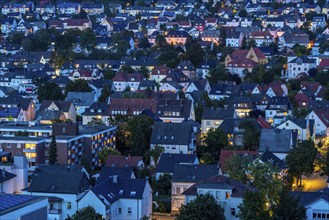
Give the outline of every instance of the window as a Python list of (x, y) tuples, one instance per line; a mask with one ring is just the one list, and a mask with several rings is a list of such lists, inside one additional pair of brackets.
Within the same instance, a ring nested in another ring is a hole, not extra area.
[(206, 121), (206, 125), (210, 125), (210, 121)]
[(118, 213), (121, 214), (121, 208), (118, 208)]
[(204, 190), (200, 190), (199, 193), (201, 195), (205, 194), (204, 193)]
[(180, 187), (176, 187), (176, 194), (180, 194), (179, 195), (181, 194), (180, 189)]
[(216, 199), (220, 199), (220, 191), (216, 191)]
[(226, 192), (225, 195), (226, 195), (226, 199), (230, 199), (230, 192)]
[(231, 216), (235, 216), (236, 215), (236, 211), (235, 208), (231, 208)]
[(130, 215), (132, 214), (132, 210), (131, 207), (128, 207), (128, 213), (127, 211), (128, 215)]
[(67, 209), (71, 209), (71, 202), (67, 202)]

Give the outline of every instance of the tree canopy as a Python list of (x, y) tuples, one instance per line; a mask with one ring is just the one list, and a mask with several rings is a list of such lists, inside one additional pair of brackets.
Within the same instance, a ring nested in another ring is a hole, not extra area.
[(51, 165), (55, 165), (57, 161), (57, 148), (56, 139), (54, 135), (52, 136), (52, 140), (49, 147), (49, 154), (48, 152), (49, 162), (47, 162)]
[(225, 218), (224, 213), (224, 209), (219, 205), (217, 203), (213, 196), (209, 194), (204, 194), (206, 195), (198, 195), (196, 199), (193, 200), (186, 205), (184, 205), (180, 208), (180, 212), (176, 219), (179, 220), (189, 220), (193, 219), (198, 220), (224, 220)]
[(87, 220), (101, 220), (103, 219), (101, 214), (97, 213), (95, 209), (91, 206), (87, 206), (87, 207), (82, 208), (76, 211), (76, 213), (71, 217), (66, 218), (66, 220), (79, 220), (83, 219)]
[(37, 91), (38, 97), (40, 103), (44, 100), (63, 100), (64, 98), (64, 94), (63, 94), (61, 89), (56, 83), (52, 82), (46, 82), (46, 83), (39, 86)]

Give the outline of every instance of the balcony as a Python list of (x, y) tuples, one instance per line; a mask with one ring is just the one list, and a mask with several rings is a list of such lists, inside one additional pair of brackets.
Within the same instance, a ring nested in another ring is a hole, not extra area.
[(36, 149), (34, 148), (30, 149), (32, 148), (24, 148), (23, 151), (25, 153), (35, 153), (36, 151)]

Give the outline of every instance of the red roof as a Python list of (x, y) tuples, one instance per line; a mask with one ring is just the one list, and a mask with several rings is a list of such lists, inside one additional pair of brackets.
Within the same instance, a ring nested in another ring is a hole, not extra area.
[(253, 151), (235, 150), (221, 150), (219, 161), (220, 166), (222, 170), (225, 170), (228, 162), (234, 154), (239, 155), (247, 155), (251, 156), (259, 154), (258, 153), (257, 151)]
[(168, 75), (171, 71), (172, 69), (169, 67), (165, 65), (160, 65), (162, 66), (157, 66), (152, 70), (151, 75)]
[(133, 115), (133, 112), (136, 111), (142, 111), (146, 109), (150, 109), (154, 114), (156, 111), (156, 107), (157, 105), (155, 100), (153, 99), (144, 99), (126, 98), (110, 98), (109, 114), (113, 116), (112, 111), (127, 111), (127, 115)]
[(327, 127), (329, 127), (329, 111), (326, 109), (318, 109), (314, 111), (315, 113), (319, 118), (325, 125)]
[(295, 95), (294, 98), (297, 103), (300, 102), (309, 102), (310, 100), (310, 98), (304, 94), (303, 93), (299, 93)]
[(258, 59), (266, 59), (266, 57), (264, 53), (260, 51), (260, 49), (255, 47), (251, 49), (255, 50), (254, 51)]
[(322, 59), (319, 65), (318, 66), (319, 69), (329, 69), (329, 59)]
[(236, 67), (249, 68), (253, 68), (258, 65), (258, 63), (248, 58), (237, 58), (239, 59), (234, 59), (230, 62), (228, 64), (229, 67)]
[(69, 26), (82, 26), (86, 23), (89, 23), (90, 20), (86, 19), (68, 19), (66, 20), (62, 23), (66, 23), (68, 27)]
[(108, 167), (137, 167), (139, 162), (143, 161), (143, 158), (140, 156), (112, 156), (110, 155), (107, 160), (105, 166)]
[(145, 77), (140, 73), (130, 73), (120, 72), (111, 80), (114, 82), (128, 82), (132, 81), (137, 82), (141, 82)]
[(265, 129), (269, 129), (272, 128), (271, 124), (269, 124), (261, 115), (256, 119), (257, 121), (257, 122), (261, 127), (261, 128)]

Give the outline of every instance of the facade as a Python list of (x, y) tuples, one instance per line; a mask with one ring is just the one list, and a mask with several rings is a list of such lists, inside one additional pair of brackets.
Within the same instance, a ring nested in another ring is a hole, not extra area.
[(301, 56), (303, 57), (298, 57), (296, 58), (292, 57), (288, 57), (288, 64), (287, 75), (287, 79), (291, 79), (296, 78), (299, 74), (304, 73), (308, 75), (308, 71), (313, 68), (316, 68), (316, 60), (314, 59), (309, 58), (305, 56)]

